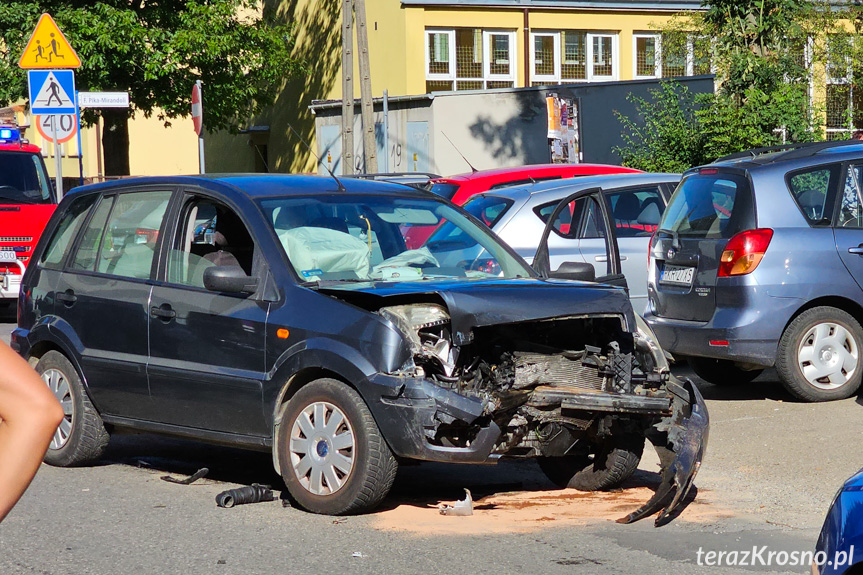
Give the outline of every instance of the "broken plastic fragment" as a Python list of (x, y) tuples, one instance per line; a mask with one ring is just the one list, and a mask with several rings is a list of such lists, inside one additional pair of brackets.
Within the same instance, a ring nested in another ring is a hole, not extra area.
[(442, 515), (461, 516), (468, 516), (473, 515), (473, 503), (471, 494), (469, 489), (465, 488), (466, 496), (464, 500), (458, 501), (452, 506), (444, 504), (439, 505), (439, 510)]

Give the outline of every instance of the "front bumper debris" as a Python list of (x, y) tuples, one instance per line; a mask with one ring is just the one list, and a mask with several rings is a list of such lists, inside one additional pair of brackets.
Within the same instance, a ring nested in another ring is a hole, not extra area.
[(686, 506), (686, 498), (701, 464), (707, 445), (709, 433), (709, 416), (703, 398), (694, 384), (688, 380), (679, 380), (672, 377), (668, 383), (668, 390), (675, 394), (672, 403), (673, 411), (670, 417), (663, 418), (649, 430), (647, 436), (654, 445), (662, 466), (661, 483), (649, 501), (639, 509), (617, 521), (621, 523), (631, 523), (660, 511), (654, 525), (659, 527), (673, 520)]

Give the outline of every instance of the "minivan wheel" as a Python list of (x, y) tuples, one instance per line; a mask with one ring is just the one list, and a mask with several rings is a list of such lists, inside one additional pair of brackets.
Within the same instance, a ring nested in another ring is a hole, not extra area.
[(599, 491), (615, 488), (632, 475), (637, 468), (642, 456), (645, 442), (644, 437), (637, 434), (622, 434), (611, 438), (596, 447), (596, 452), (592, 455), (573, 454), (560, 457), (539, 457), (537, 461), (540, 468), (553, 483), (562, 488), (573, 488), (583, 491)]
[(283, 408), (279, 434), (279, 453), (280, 471), (289, 493), (299, 505), (311, 512), (331, 515), (352, 514), (370, 511), (384, 499), (393, 484), (397, 469), (397, 462), (360, 395), (348, 385), (333, 379), (319, 379), (308, 384), (299, 390)]
[(780, 339), (776, 364), (776, 368), (782, 382), (788, 391), (799, 399), (811, 402), (827, 401), (846, 398), (854, 394), (861, 385), (861, 351), (863, 347), (863, 329), (855, 318), (846, 312), (837, 308), (822, 306), (805, 311), (791, 322)]
[(738, 367), (732, 362), (728, 360), (700, 357), (689, 357), (687, 361), (695, 373), (702, 379), (712, 384), (722, 386), (744, 384), (751, 382), (761, 374), (763, 370), (758, 369), (754, 370), (744, 370)]
[(51, 465), (65, 467), (81, 465), (98, 460), (108, 445), (109, 437), (101, 418), (88, 397), (77, 371), (64, 355), (56, 351), (49, 351), (40, 358), (36, 366), (37, 371), (61, 404), (64, 413), (64, 417), (54, 435), (44, 458), (45, 462)]

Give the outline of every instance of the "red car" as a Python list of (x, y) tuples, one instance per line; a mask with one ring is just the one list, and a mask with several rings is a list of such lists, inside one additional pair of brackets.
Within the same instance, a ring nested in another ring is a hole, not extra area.
[(528, 184), (538, 181), (582, 176), (639, 172), (639, 170), (614, 165), (598, 164), (536, 164), (479, 171), (430, 180), (432, 184), (430, 191), (449, 200), (458, 205), (463, 205), (472, 196), (486, 191), (508, 186)]
[(57, 200), (45, 167), (40, 148), (23, 140), (17, 125), (0, 125), (0, 306), (5, 306), (17, 299), (22, 276), (32, 253), (46, 224), (56, 208)]

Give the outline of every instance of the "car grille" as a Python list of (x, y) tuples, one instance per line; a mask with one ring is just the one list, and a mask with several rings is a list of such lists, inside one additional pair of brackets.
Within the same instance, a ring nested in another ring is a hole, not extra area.
[[(32, 243), (34, 237), (18, 236), (0, 236), (0, 242), (6, 242), (27, 243)], [(0, 248), (1, 249), (9, 249), (7, 248)]]
[(603, 377), (599, 376), (595, 367), (584, 366), (580, 358), (576, 359), (570, 359), (561, 354), (550, 355), (527, 352), (516, 352), (515, 357), (515, 388), (524, 388), (536, 385), (544, 385), (560, 387), (568, 387), (593, 390), (603, 390)]

